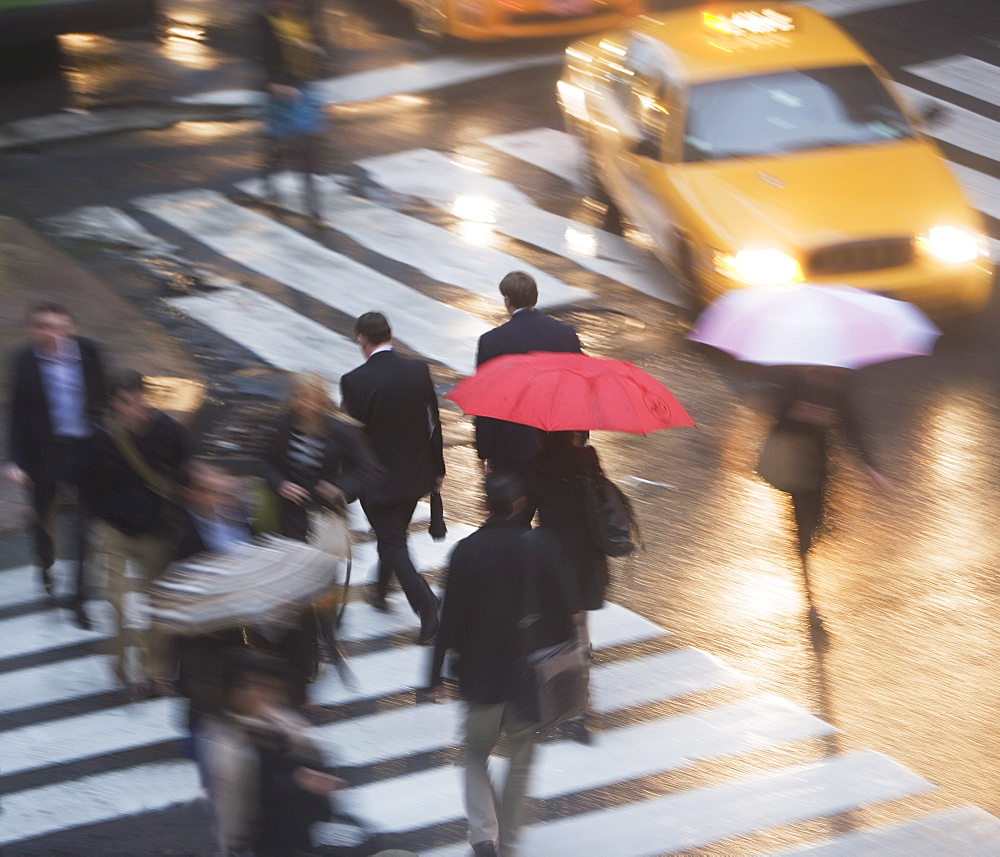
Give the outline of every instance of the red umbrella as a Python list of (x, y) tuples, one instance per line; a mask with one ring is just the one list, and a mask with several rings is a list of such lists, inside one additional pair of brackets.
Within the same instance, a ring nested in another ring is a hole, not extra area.
[(695, 424), (669, 390), (649, 374), (628, 362), (602, 359), (574, 353), (533, 352), (499, 357), (482, 364), (475, 375), (465, 378), (447, 394), (466, 414), (501, 419), (550, 431), (571, 430), (604, 430), (644, 434), (664, 428)]

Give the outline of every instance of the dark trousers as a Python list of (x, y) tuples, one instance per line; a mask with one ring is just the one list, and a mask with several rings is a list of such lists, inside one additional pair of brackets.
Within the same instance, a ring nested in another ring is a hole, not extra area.
[(791, 497), (795, 519), (800, 556), (804, 559), (811, 547), (823, 520), (825, 503), (825, 490), (822, 486), (819, 490), (795, 493)]
[(384, 596), (387, 592), (391, 576), (395, 574), (412, 609), (419, 615), (436, 605), (437, 599), (424, 579), (416, 569), (410, 557), (407, 544), (408, 528), (420, 496), (407, 499), (392, 505), (385, 505), (362, 500), (362, 507), (376, 536), (379, 565), (377, 588), (379, 594)]
[(48, 473), (40, 477), (33, 473), (32, 503), (34, 514), (33, 530), (36, 559), (42, 568), (51, 568), (56, 558), (56, 500), (59, 484), (67, 485), (75, 489), (75, 501), (69, 511), (69, 522), (75, 567), (75, 583), (71, 601), (80, 604), (86, 599), (85, 582), (85, 565), (88, 551), (89, 503), (84, 489), (86, 440), (77, 438), (57, 438), (53, 444)]

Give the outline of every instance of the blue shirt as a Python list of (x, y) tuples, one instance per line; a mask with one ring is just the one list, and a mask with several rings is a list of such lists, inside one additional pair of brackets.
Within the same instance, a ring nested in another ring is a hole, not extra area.
[(57, 436), (79, 438), (90, 436), (92, 430), (86, 411), (86, 395), (81, 356), (79, 345), (75, 339), (61, 339), (59, 350), (55, 355), (36, 350), (35, 354), (38, 360), (49, 411), (53, 434)]

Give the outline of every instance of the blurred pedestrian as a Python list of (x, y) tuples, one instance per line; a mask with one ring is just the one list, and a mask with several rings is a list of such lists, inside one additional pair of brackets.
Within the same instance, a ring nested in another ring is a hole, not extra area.
[(30, 493), (33, 516), (34, 549), (44, 590), (51, 595), (53, 591), (52, 566), (56, 557), (56, 503), (59, 486), (69, 487), (75, 495), (71, 516), (75, 557), (74, 587), (68, 602), (79, 628), (88, 629), (91, 625), (85, 610), (86, 593), (85, 567), (88, 552), (89, 500), (84, 482), (89, 451), (88, 441), (105, 405), (105, 381), (101, 355), (96, 344), (77, 335), (71, 312), (57, 303), (38, 303), (28, 310), (26, 322), (30, 343), (14, 355), (11, 376), (8, 460), (3, 466), (3, 474), (16, 485)]
[(297, 165), (302, 175), (307, 213), (319, 221), (321, 214), (314, 177), (321, 134), (325, 128), (322, 98), (313, 85), (320, 77), (325, 50), (321, 45), (315, 10), (310, 0), (267, 0), (265, 10), (259, 19), (260, 49), (265, 75), (266, 100), (264, 118), (265, 153), (263, 175), (265, 192), (269, 200), (277, 200), (273, 176), (282, 161)]
[[(95, 563), (104, 569), (108, 599), (114, 610), (117, 631), (113, 644), (114, 672), (133, 698), (167, 693), (173, 667), (163, 634), (135, 627), (135, 617), (126, 616), (126, 595), (135, 585), (130, 570), (138, 571), (141, 588), (158, 578), (174, 557), (184, 520), (182, 489), (188, 478), (186, 469), (191, 457), (191, 443), (186, 430), (176, 420), (147, 404), (143, 376), (131, 370), (109, 384), (109, 413), (93, 436), (89, 478), (94, 517), (99, 518), (95, 541)], [(140, 650), (140, 678), (131, 675), (125, 657), (132, 638)]]
[[(603, 473), (596, 449), (587, 443), (585, 433), (576, 431), (542, 432), (540, 454), (527, 467), (527, 490), (529, 499), (537, 508), (540, 529), (553, 535), (559, 544), (563, 560), (573, 576), (578, 600), (578, 632), (585, 641), (590, 639), (586, 611), (597, 610), (603, 606), (609, 575), (607, 558), (589, 535), (586, 505), (586, 482), (600, 478)], [(585, 716), (567, 721), (560, 727), (566, 736), (583, 743), (589, 743), (590, 737)]]
[(317, 373), (305, 373), (292, 376), (287, 401), (287, 410), (281, 417), (267, 447), (265, 467), (265, 476), (269, 487), (278, 497), (278, 534), (306, 542), (310, 529), (309, 512), (321, 508), (346, 513), (346, 504), (354, 501), (367, 488), (374, 488), (386, 476), (364, 434), (358, 429), (335, 417), (325, 382)]
[(437, 398), (426, 363), (402, 357), (393, 351), (391, 327), (383, 314), (371, 311), (358, 318), (355, 327), (356, 339), (367, 362), (341, 377), (342, 403), (349, 415), (359, 420), (388, 476), (379, 488), (365, 492), (360, 501), (376, 536), (379, 561), (378, 581), (366, 597), (377, 609), (386, 610), (388, 587), (394, 573), (412, 609), (420, 617), (419, 643), (429, 643), (437, 632), (439, 601), (413, 563), (408, 550), (407, 531), (418, 501), (432, 490), (440, 490), (445, 474), (442, 433)]
[[(519, 627), (526, 628), (526, 607), (536, 602), (541, 608), (531, 627), (538, 647), (552, 646), (571, 638), (574, 632), (575, 595), (557, 550), (546, 534), (531, 530), (521, 514), (526, 501), (522, 482), (514, 474), (493, 472), (485, 478), (485, 500), (490, 516), (477, 532), (457, 543), (450, 560), (440, 631), (436, 641), (430, 679), (431, 699), (440, 702), (444, 697), (442, 671), (448, 650), (456, 652), (459, 690), (466, 703), (465, 738), (465, 801), (468, 820), (468, 838), (476, 857), (515, 857), (536, 734), (535, 725), (520, 718), (514, 704), (519, 695), (519, 666), (525, 649), (519, 638)], [(511, 762), (498, 796), (488, 772), (489, 758), (503, 734)], [(537, 592), (537, 599), (528, 599), (526, 586)]]
[(326, 773), (317, 747), (308, 734), (308, 725), (288, 708), (286, 669), (279, 660), (247, 651), (234, 652), (225, 667), (222, 682), (223, 707), (218, 716), (209, 719), (201, 736), (201, 754), (207, 776), (209, 797), (214, 811), (217, 843), (222, 855), (246, 857), (301, 857), (312, 850), (311, 826), (330, 817), (330, 795), (344, 786), (344, 782)]
[[(537, 284), (531, 275), (522, 271), (512, 271), (503, 277), (499, 286), (509, 318), (507, 322), (482, 335), (479, 340), (476, 361), (477, 366), (503, 355), (543, 351), (579, 353), (581, 349), (579, 338), (571, 325), (555, 320), (536, 309), (538, 294)], [(510, 471), (524, 478), (526, 465), (539, 454), (540, 431), (532, 427), (493, 418), (477, 417), (475, 423), (477, 453), (484, 471)], [(532, 508), (530, 499), (525, 512), (530, 522)]]

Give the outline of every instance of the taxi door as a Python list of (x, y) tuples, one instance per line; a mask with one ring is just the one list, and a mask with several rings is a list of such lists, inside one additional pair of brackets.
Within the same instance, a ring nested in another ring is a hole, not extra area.
[(623, 213), (652, 238), (659, 253), (673, 245), (676, 230), (669, 200), (667, 154), (676, 135), (680, 112), (676, 108), (676, 84), (669, 68), (662, 45), (640, 34), (634, 34), (621, 63), (622, 73), (613, 86), (614, 114), (618, 144), (610, 169), (613, 173), (609, 189)]

